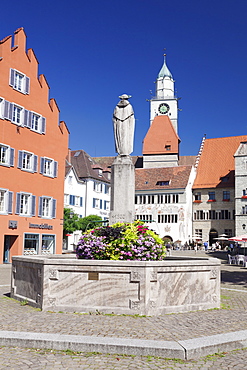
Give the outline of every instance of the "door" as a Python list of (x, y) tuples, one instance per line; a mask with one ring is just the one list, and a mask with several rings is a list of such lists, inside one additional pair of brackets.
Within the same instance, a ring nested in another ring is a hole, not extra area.
[(4, 248), (3, 263), (9, 263), (10, 257), (10, 237), (12, 236), (8, 235), (5, 235), (4, 238)]

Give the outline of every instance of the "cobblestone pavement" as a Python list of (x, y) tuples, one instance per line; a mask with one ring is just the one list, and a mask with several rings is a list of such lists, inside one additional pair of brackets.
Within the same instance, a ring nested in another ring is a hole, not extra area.
[[(66, 313), (43, 312), (24, 305), (6, 296), (9, 291), (9, 266), (0, 266), (0, 330), (24, 331), (81, 335), (162, 340), (183, 340), (247, 329), (247, 270), (241, 266), (227, 265), (225, 261), (225, 255), (222, 251), (222, 268), (221, 297), (222, 309), (216, 310), (199, 311), (153, 317), (126, 316)], [(67, 352), (1, 347), (0, 352), (0, 369), (6, 368), (15, 369), (19, 368), (46, 369), (52, 368), (65, 369), (170, 369), (247, 369), (247, 350), (234, 351), (224, 354), (206, 357), (198, 361), (177, 361), (151, 357), (93, 354), (74, 354)], [(198, 251), (198, 255), (204, 255), (204, 253)]]

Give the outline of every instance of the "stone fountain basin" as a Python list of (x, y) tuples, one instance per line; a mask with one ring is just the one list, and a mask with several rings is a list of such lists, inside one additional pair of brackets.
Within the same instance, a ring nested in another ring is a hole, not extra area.
[(25, 300), (32, 306), (45, 310), (73, 312), (93, 312), (97, 310), (103, 313), (151, 315), (158, 315), (196, 310), (204, 310), (220, 307), (220, 262), (217, 258), (183, 257), (168, 257), (161, 261), (122, 261), (100, 260), (88, 260), (76, 259), (75, 255), (38, 255), (34, 256), (16, 256), (12, 258), (12, 268), (11, 297), (21, 301)]

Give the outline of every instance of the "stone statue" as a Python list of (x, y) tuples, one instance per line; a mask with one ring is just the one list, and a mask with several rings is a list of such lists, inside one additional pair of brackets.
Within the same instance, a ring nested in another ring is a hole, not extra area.
[(135, 121), (133, 109), (131, 105), (128, 100), (132, 96), (126, 95), (128, 94), (124, 94), (118, 97), (121, 99), (115, 108), (113, 115), (114, 134), (116, 151), (119, 155), (130, 155), (133, 151), (134, 133)]

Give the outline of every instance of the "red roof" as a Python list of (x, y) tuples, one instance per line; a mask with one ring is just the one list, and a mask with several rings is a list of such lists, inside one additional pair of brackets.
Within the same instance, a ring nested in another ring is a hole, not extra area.
[(153, 121), (144, 139), (143, 144), (143, 155), (154, 154), (173, 154), (179, 152), (178, 147), (180, 140), (168, 116), (165, 115), (161, 116), (156, 116)]
[(239, 146), (241, 142), (247, 140), (247, 135), (243, 136), (239, 136), (219, 138), (210, 139), (206, 139), (204, 145), (202, 153), (200, 159), (197, 171), (197, 175), (193, 187), (194, 189), (199, 188), (228, 187), (234, 187), (234, 178), (235, 172), (234, 155)]

